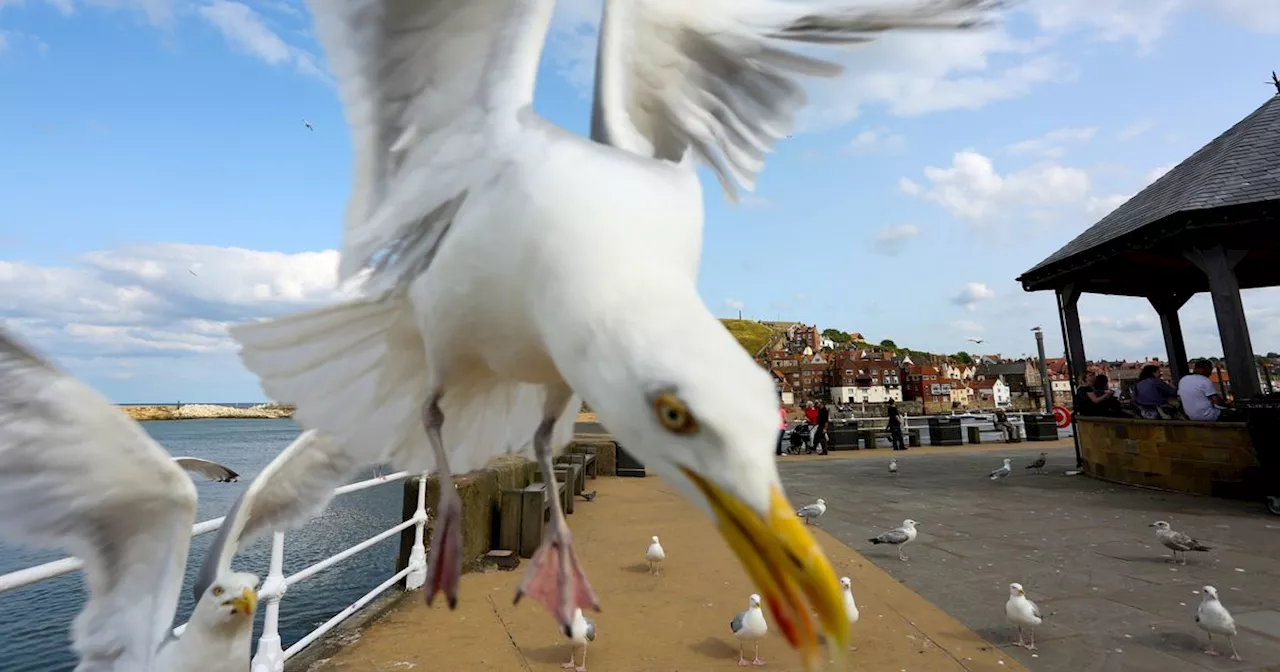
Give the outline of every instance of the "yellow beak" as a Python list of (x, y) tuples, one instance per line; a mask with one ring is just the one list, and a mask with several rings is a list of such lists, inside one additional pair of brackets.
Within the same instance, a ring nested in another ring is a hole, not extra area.
[(772, 489), (769, 511), (763, 516), (741, 501), (692, 471), (681, 469), (706, 497), (716, 515), (722, 535), (733, 550), (762, 594), (775, 622), (793, 648), (800, 652), (806, 670), (811, 669), (822, 662), (821, 641), (811, 615), (811, 605), (836, 656), (842, 658), (850, 639), (850, 623), (844, 607), (839, 579), (811, 533), (801, 524), (788, 500), (776, 486)]
[(246, 616), (252, 616), (256, 613), (257, 600), (257, 596), (254, 590), (246, 588), (239, 597), (232, 598), (231, 603), (234, 607), (234, 611)]

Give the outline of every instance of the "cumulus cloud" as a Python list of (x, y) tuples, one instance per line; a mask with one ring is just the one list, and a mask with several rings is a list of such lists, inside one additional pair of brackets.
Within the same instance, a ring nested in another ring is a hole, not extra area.
[(46, 266), (23, 262), (0, 261), (0, 319), (53, 356), (89, 358), (111, 357), (124, 359), (163, 356), (227, 355), (236, 350), (225, 329), (230, 324), (278, 315), (353, 295), (354, 288), (336, 286), (338, 254), (335, 250), (290, 254), (214, 246), (160, 243), (87, 253), (72, 266)]
[(1026, 208), (1039, 208), (1086, 201), (1090, 194), (1090, 177), (1084, 170), (1048, 163), (1000, 175), (991, 159), (973, 150), (965, 150), (955, 154), (949, 167), (943, 168), (928, 166), (923, 171), (929, 186), (914, 190), (918, 194), (940, 205), (954, 216), (974, 221), (982, 221), (1001, 217)]
[(1127, 141), (1138, 137), (1148, 132), (1153, 129), (1155, 125), (1153, 121), (1149, 119), (1141, 119), (1130, 125), (1123, 128), (1117, 132), (1116, 138), (1121, 141)]
[(1073, 2), (1061, 2), (1057, 0), (1034, 0), (1025, 4), (1039, 27), (1048, 33), (1061, 34), (1076, 31), (1084, 32), (1097, 39), (1114, 42), (1132, 40), (1142, 53), (1149, 52), (1178, 14), (1194, 11), (1212, 12), (1243, 27), (1265, 34), (1280, 34), (1280, 17), (1268, 3), (1257, 0), (1077, 0)]
[(215, 0), (211, 3), (203, 6), (197, 10), (201, 18), (219, 31), (230, 45), (271, 65), (291, 65), (304, 74), (324, 78), (323, 73), (317, 65), (315, 57), (306, 51), (290, 45), (268, 26), (264, 17), (255, 10), (242, 3), (229, 0)]
[(969, 310), (973, 310), (979, 302), (990, 299), (995, 295), (992, 289), (983, 283), (969, 282), (959, 292), (950, 299), (952, 303), (963, 307)]
[(878, 231), (875, 237), (875, 244), (878, 250), (887, 256), (896, 256), (902, 252), (910, 240), (919, 236), (919, 228), (913, 224), (898, 224), (884, 227)]
[(856, 134), (850, 144), (850, 148), (854, 153), (862, 155), (880, 153), (887, 153), (896, 151), (902, 148), (906, 142), (903, 135), (891, 132), (888, 127), (865, 128)]

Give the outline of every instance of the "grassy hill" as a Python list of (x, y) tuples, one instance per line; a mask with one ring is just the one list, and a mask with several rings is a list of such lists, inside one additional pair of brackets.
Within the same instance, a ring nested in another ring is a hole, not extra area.
[(750, 355), (755, 356), (770, 340), (774, 334), (773, 330), (766, 326), (754, 321), (730, 319), (722, 319), (721, 321), (730, 332)]

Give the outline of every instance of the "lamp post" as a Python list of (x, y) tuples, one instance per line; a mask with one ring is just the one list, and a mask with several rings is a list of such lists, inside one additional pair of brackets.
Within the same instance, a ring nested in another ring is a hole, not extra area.
[(1042, 330), (1040, 326), (1036, 326), (1032, 330), (1035, 334), (1036, 341), (1039, 359), (1039, 370), (1041, 378), (1042, 389), (1044, 396), (1045, 412), (1051, 415), (1053, 412), (1053, 404), (1051, 383), (1048, 374)]

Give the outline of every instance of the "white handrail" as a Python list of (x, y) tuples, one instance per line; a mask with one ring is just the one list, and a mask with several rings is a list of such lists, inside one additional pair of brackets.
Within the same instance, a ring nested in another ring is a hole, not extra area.
[[(426, 570), (425, 529), (427, 520), (426, 505), (426, 473), (418, 482), (416, 509), (412, 517), (396, 525), (287, 577), (283, 576), (284, 532), (273, 532), (271, 557), (268, 574), (258, 592), (259, 600), (265, 602), (263, 630), (251, 666), (252, 672), (283, 672), (285, 662), (403, 579), (406, 583), (406, 590), (416, 590), (425, 583)], [(305, 580), (411, 527), (415, 528), (414, 541), (407, 566), (320, 625), (286, 649), (282, 647), (279, 631), (279, 614), (280, 604), (289, 586)], [(0, 593), (71, 573), (82, 568), (83, 562), (74, 556), (57, 560), (0, 575)], [(337, 496), (407, 479), (411, 472), (402, 471), (336, 488), (333, 494)], [(191, 534), (192, 538), (216, 531), (224, 522), (225, 516), (194, 524)], [(175, 635), (181, 635), (186, 627), (185, 622), (174, 629)]]

